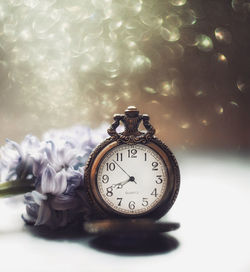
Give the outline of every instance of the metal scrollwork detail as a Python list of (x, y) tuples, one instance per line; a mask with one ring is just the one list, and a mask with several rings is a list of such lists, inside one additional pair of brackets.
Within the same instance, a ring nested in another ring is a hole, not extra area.
[[(136, 107), (131, 106), (129, 107), (128, 107), (124, 114), (118, 114), (114, 115), (114, 121), (111, 125), (109, 129), (107, 131), (113, 140), (115, 140), (121, 143), (132, 144), (142, 143), (144, 144), (151, 140), (155, 134), (155, 130), (149, 121), (149, 116), (145, 114), (141, 115), (140, 116), (139, 112)], [(123, 125), (124, 123), (125, 130), (119, 134), (116, 130), (122, 121)], [(142, 132), (138, 130), (141, 121), (143, 121), (143, 124), (147, 131), (146, 133)]]
[(120, 124), (120, 122), (123, 116), (121, 115), (116, 114), (115, 116), (114, 114), (114, 121), (111, 125), (109, 129), (107, 131), (109, 135), (114, 139), (112, 140), (117, 140), (119, 138), (119, 134), (116, 131), (117, 128)]

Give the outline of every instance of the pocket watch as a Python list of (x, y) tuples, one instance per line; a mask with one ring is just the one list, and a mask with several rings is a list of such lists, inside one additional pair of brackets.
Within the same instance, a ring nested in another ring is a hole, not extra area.
[[(118, 221), (126, 219), (130, 222), (140, 222), (136, 219), (143, 220), (153, 220), (158, 219), (167, 213), (174, 203), (178, 194), (180, 183), (180, 176), (178, 164), (173, 154), (167, 146), (155, 136), (155, 130), (149, 121), (149, 116), (145, 114), (140, 114), (136, 107), (130, 106), (125, 110), (125, 114), (118, 114), (114, 115), (114, 121), (107, 131), (110, 137), (100, 144), (95, 149), (91, 154), (85, 168), (84, 178), (88, 201), (92, 209), (90, 217), (93, 220), (101, 220), (105, 219)], [(122, 122), (124, 126), (124, 131), (118, 133), (116, 130)], [(141, 121), (146, 130), (145, 132), (138, 129)]]

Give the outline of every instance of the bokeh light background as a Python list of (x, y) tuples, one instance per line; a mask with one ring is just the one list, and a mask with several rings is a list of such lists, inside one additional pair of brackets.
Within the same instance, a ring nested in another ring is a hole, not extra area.
[[(250, 0), (0, 0), (0, 145), (4, 144), (7, 137), (20, 143), (26, 134), (40, 135), (53, 128), (64, 128), (79, 124), (96, 127), (105, 122), (111, 123), (113, 113), (122, 113), (127, 106), (134, 105), (142, 112), (150, 115), (158, 137), (168, 144), (177, 156), (181, 171), (181, 190), (175, 205), (163, 220), (181, 222), (181, 228), (172, 234), (181, 245), (173, 253), (153, 255), (124, 255), (108, 254), (93, 246), (85, 236), (56, 238), (55, 233), (44, 237), (25, 227), (20, 215), (25, 209), (22, 195), (17, 199), (1, 199), (0, 204), (0, 244), (1, 266), (7, 271), (69, 271), (110, 271), (111, 265), (113, 270), (124, 271), (163, 271), (166, 267), (173, 272), (186, 271), (207, 271), (250, 272), (249, 256), (250, 248), (249, 228), (250, 184), (250, 25)], [(246, 156), (240, 151), (249, 151)]]
[(186, 148), (200, 147), (227, 148), (235, 150), (244, 150), (250, 147), (250, 30), (250, 0), (212, 0), (208, 1), (196, 0), (62, 0), (0, 0), (0, 141), (2, 145), (6, 137), (19, 141), (29, 132), (38, 136), (48, 129), (65, 127), (80, 123), (94, 127), (105, 121), (110, 122), (114, 113), (121, 113), (129, 105), (136, 105), (141, 112), (150, 114), (153, 124), (157, 129), (159, 138), (167, 139), (168, 145)]

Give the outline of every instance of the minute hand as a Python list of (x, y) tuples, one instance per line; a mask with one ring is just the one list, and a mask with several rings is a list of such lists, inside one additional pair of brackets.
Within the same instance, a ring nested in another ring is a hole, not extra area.
[(113, 160), (113, 162), (126, 174), (130, 179), (131, 176), (120, 166), (117, 162)]

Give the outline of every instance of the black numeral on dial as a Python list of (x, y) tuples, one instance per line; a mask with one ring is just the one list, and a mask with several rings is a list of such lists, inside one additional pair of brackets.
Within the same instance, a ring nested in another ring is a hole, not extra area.
[(159, 184), (161, 184), (163, 182), (162, 175), (158, 175), (156, 176), (157, 178), (156, 183)]
[(122, 198), (117, 198), (118, 204), (118, 206), (121, 206)]
[(115, 169), (115, 165), (112, 161), (111, 163), (106, 163), (106, 170), (108, 171), (111, 170), (109, 171), (114, 171)]
[(108, 183), (109, 179), (109, 176), (105, 174), (102, 176), (102, 182), (104, 183)]
[(122, 161), (123, 159), (123, 154), (121, 153), (117, 153), (116, 156), (116, 160), (118, 161)]
[(142, 206), (146, 207), (147, 205), (148, 207), (148, 203), (147, 199), (149, 198), (143, 198), (142, 201)]
[(128, 153), (128, 158), (137, 158), (137, 150), (136, 149), (132, 149), (130, 150), (129, 148)]
[(152, 169), (153, 171), (157, 171), (158, 169), (158, 162), (152, 162)]
[(113, 188), (112, 187), (108, 187), (107, 189), (106, 187), (106, 195), (109, 197), (113, 196)]
[(152, 195), (156, 197), (158, 196), (157, 189), (156, 188), (152, 191), (151, 195)]
[(130, 201), (128, 205), (128, 206), (130, 210), (134, 210), (135, 208), (135, 202), (134, 201)]

